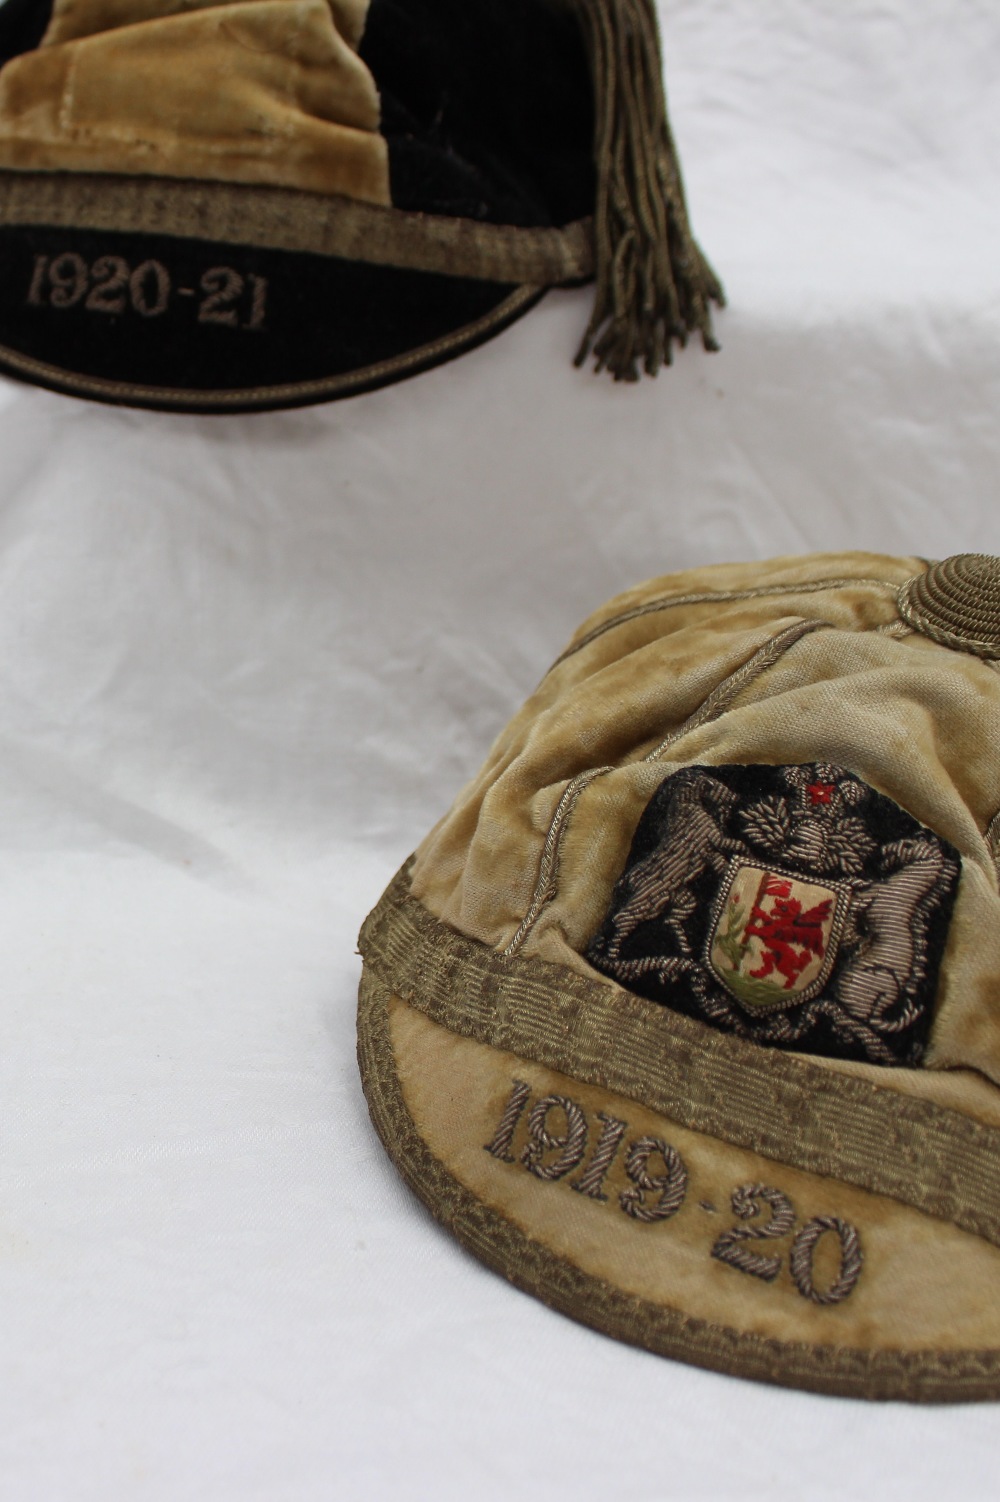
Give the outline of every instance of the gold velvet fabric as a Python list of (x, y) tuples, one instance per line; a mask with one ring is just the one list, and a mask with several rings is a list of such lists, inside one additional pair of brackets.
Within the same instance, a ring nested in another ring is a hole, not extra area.
[(387, 205), (390, 201), (386, 142), (379, 133), (380, 104), (374, 80), (356, 50), (364, 25), (366, 0), (58, 0), (41, 47), (10, 62), (0, 71), (0, 169), (138, 174), (290, 187)]

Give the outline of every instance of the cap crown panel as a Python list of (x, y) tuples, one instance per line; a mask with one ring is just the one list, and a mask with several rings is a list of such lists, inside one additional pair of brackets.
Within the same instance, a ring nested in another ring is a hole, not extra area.
[[(617, 615), (608, 607), (577, 636), (584, 645), (564, 656), (496, 745), (487, 766), (421, 848), (414, 874), (414, 893), (450, 924), (501, 949), (509, 945), (539, 897), (539, 874), (569, 787), (572, 807), (559, 832), (553, 879), (523, 940), (524, 950), (593, 975), (582, 955), (600, 926), (644, 808), (663, 779), (684, 765), (763, 764), (774, 766), (829, 762), (845, 768), (958, 850), (963, 866), (927, 1058), (930, 1065), (975, 1067), (1000, 1082), (1000, 1031), (991, 1020), (1000, 1004), (1000, 896), (984, 832), (1000, 805), (1000, 772), (994, 750), (1000, 733), (1000, 682), (994, 669), (975, 658), (939, 647), (922, 636), (883, 634), (895, 620), (894, 577), (912, 568), (912, 560), (877, 560), (885, 589), (862, 583), (827, 591), (685, 605), (647, 612), (590, 636)], [(704, 700), (769, 640), (807, 613), (831, 623), (797, 640), (739, 691), (719, 718), (682, 730)], [(659, 580), (617, 603), (619, 615), (656, 602)], [(716, 582), (709, 570), (683, 582), (703, 587)], [(838, 563), (849, 567), (856, 560), (822, 559), (827, 578)], [(682, 735), (656, 756), (661, 741), (680, 729)]]

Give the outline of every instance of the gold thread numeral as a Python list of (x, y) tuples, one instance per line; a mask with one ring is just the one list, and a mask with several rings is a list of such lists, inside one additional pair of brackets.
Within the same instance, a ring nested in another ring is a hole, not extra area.
[(485, 1150), (500, 1161), (511, 1163), (515, 1161), (510, 1149), (515, 1131), (530, 1095), (530, 1085), (515, 1078), (512, 1083), (512, 1089), (499, 1123), (491, 1141), (485, 1145)]
[(91, 269), (92, 284), (84, 305), (87, 310), (116, 315), (124, 311), (129, 290), (130, 272), (129, 265), (123, 258), (116, 256), (102, 256), (95, 261)]
[(795, 1213), (787, 1197), (778, 1190), (762, 1184), (738, 1186), (731, 1194), (732, 1211), (744, 1221), (756, 1220), (760, 1213), (760, 1203), (766, 1204), (770, 1211), (770, 1219), (758, 1225), (734, 1226), (720, 1235), (712, 1247), (711, 1255), (718, 1260), (769, 1283), (778, 1277), (782, 1264), (782, 1257), (764, 1255), (750, 1251), (744, 1243), (753, 1240), (773, 1240), (787, 1235), (794, 1226)]
[(49, 268), (50, 302), (52, 306), (63, 309), (73, 307), (83, 299), (88, 287), (88, 268), (82, 257), (73, 252), (67, 252), (53, 259)]
[(34, 259), (33, 273), (26, 300), (29, 304), (38, 305), (43, 304), (43, 291), (46, 273), (50, 259), (47, 255), (37, 254)]
[(603, 1183), (616, 1156), (627, 1127), (626, 1122), (600, 1112), (597, 1117), (603, 1123), (600, 1137), (591, 1160), (579, 1178), (570, 1185), (574, 1190), (595, 1200), (606, 1201), (608, 1196), (602, 1192)]
[[(635, 1220), (647, 1223), (669, 1219), (679, 1210), (686, 1196), (688, 1176), (683, 1160), (675, 1148), (659, 1137), (645, 1136), (631, 1144), (626, 1157), (625, 1169), (634, 1186), (622, 1191), (619, 1200), (621, 1209)], [(663, 1161), (665, 1172), (652, 1175), (649, 1171), (650, 1160), (658, 1156)], [(659, 1193), (658, 1200), (650, 1200), (645, 1196)]]
[(244, 289), (244, 280), (239, 273), (228, 267), (215, 267), (205, 272), (200, 281), (201, 290), (207, 294), (199, 306), (198, 322), (219, 324), (235, 327), (238, 321), (237, 303)]
[[(799, 1231), (794, 1240), (790, 1256), (790, 1271), (797, 1290), (803, 1297), (821, 1305), (839, 1304), (851, 1294), (861, 1274), (863, 1262), (859, 1234), (854, 1226), (836, 1217), (820, 1216), (812, 1219)], [(840, 1266), (837, 1276), (826, 1290), (817, 1289), (814, 1280), (814, 1254), (819, 1241), (828, 1233), (836, 1234), (840, 1243)]]
[[(533, 1107), (528, 1121), (529, 1141), (521, 1155), (522, 1164), (540, 1179), (559, 1180), (579, 1165), (586, 1148), (588, 1131), (585, 1114), (581, 1107), (567, 1097), (554, 1094), (541, 1098)], [(548, 1128), (549, 1118), (554, 1111), (562, 1113), (565, 1119), (565, 1131), (553, 1134)], [(556, 1156), (545, 1161), (545, 1154), (555, 1152)]]
[(171, 279), (166, 267), (158, 260), (147, 260), (136, 267), (129, 277), (130, 298), (133, 309), (144, 318), (157, 317), (165, 312), (170, 301)]
[(248, 277), (251, 287), (251, 306), (250, 317), (244, 326), (249, 330), (258, 330), (264, 327), (266, 315), (267, 296), (269, 284), (267, 278), (252, 274)]

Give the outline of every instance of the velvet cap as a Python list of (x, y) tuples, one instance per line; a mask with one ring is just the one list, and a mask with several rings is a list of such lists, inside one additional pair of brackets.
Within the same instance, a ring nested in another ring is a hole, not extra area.
[(650, 580), (603, 606), (579, 630), (492, 749), (485, 765), (397, 875), (362, 930), (358, 1060), (374, 1126), (405, 1180), (464, 1246), (519, 1287), (597, 1330), (663, 1355), (744, 1377), (863, 1398), (951, 1401), (1000, 1397), (1000, 930), (1000, 559), (966, 554), (940, 562), (853, 552), (704, 568)]
[(690, 234), (678, 163), (666, 118), (653, 0), (56, 0), (7, 0), (0, 10), (0, 368), (26, 379), (101, 400), (164, 408), (225, 411), (291, 405), (356, 393), (413, 374), (497, 334), (551, 287), (597, 279), (594, 313), (578, 353), (626, 381), (656, 370), (693, 331), (714, 348), (710, 311), (722, 289)]

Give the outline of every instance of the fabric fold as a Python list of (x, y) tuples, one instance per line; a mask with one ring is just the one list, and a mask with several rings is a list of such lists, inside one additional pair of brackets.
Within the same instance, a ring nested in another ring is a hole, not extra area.
[(387, 147), (379, 131), (380, 101), (373, 77), (354, 49), (364, 23), (358, 6), (338, 5), (342, 33), (326, 0), (235, 0), (168, 13), (148, 3), (83, 5), (58, 6), (42, 47), (11, 61), (0, 74), (0, 167), (24, 170), (85, 170), (276, 185), (345, 196), (381, 205), (390, 203)]

